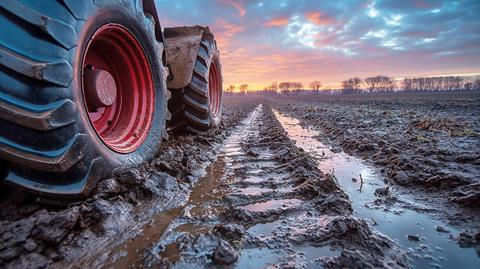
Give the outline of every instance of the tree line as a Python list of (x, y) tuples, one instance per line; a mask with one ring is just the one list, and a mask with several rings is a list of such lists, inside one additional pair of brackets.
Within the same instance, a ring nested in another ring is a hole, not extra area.
[[(289, 95), (295, 95), (302, 91), (306, 91), (302, 82), (282, 82), (280, 83), (276, 82), (272, 82), (266, 87), (260, 90), (256, 90), (255, 93), (258, 93), (266, 95), (274, 95), (278, 94)], [(226, 90), (225, 90), (227, 94), (233, 94), (237, 88), (239, 94), (244, 94), (248, 93), (249, 84), (242, 84), (238, 86), (233, 85), (229, 85)], [(315, 81), (309, 84), (310, 88), (309, 90), (315, 93), (320, 92), (322, 85), (320, 81)]]
[[(421, 77), (407, 77), (400, 80), (396, 80), (391, 77), (379, 75), (369, 77), (362, 79), (358, 77), (354, 77), (343, 81), (340, 89), (322, 88), (322, 83), (318, 80), (309, 83), (307, 88), (300, 82), (273, 82), (261, 90), (254, 91), (258, 94), (267, 95), (275, 95), (280, 94), (284, 95), (315, 94), (344, 93), (359, 93), (364, 92), (368, 93), (379, 92), (410, 91), (443, 91), (466, 90), (480, 90), (480, 79), (471, 80), (465, 77), (457, 76)], [(238, 86), (233, 85), (227, 86), (226, 93), (233, 94), (238, 87), (240, 94), (248, 93), (249, 84), (242, 84)]]
[(466, 90), (480, 90), (480, 79), (478, 78), (472, 81), (464, 77), (458, 76), (421, 77), (407, 77), (400, 80), (396, 80), (390, 77), (378, 75), (380, 76), (367, 77), (363, 80), (359, 78), (353, 78), (343, 81), (342, 86), (342, 92), (360, 92), (364, 91), (369, 92), (381, 92), (404, 91), (443, 91)]

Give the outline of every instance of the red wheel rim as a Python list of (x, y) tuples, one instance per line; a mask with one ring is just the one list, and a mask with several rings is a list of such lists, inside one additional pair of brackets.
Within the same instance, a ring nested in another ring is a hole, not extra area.
[(214, 60), (211, 64), (209, 72), (209, 107), (212, 115), (215, 117), (218, 115), (220, 108), (220, 101), (222, 88), (222, 84), (218, 68), (215, 61)]
[[(98, 29), (93, 35), (86, 48), (83, 60), (82, 73), (82, 88), (85, 105), (91, 123), (100, 139), (111, 149), (119, 153), (131, 153), (140, 147), (147, 137), (152, 124), (153, 113), (155, 104), (153, 80), (149, 63), (141, 45), (131, 32), (119, 24), (107, 24)], [(91, 70), (99, 71), (107, 78), (98, 83), (98, 87), (92, 86), (92, 75)], [(102, 100), (108, 100), (106, 104), (91, 96), (95, 94), (107, 97)]]

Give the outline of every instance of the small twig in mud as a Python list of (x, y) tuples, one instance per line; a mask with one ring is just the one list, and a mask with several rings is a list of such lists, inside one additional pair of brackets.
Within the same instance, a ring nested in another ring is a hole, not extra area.
[(360, 181), (360, 185), (359, 192), (362, 192), (362, 189), (364, 181), (362, 176), (363, 175), (359, 174)]
[(338, 180), (334, 174), (331, 174), (331, 175), (333, 179), (337, 185), (340, 185), (338, 181)]
[(370, 219), (373, 221), (373, 225), (378, 225), (378, 223), (372, 218)]
[(243, 243), (243, 239), (239, 239), (241, 240), (235, 240), (231, 241), (231, 244), (237, 248), (240, 248), (241, 247)]
[(335, 171), (333, 167), (328, 174), (327, 172), (327, 175), (330, 175), (337, 185), (340, 185), (337, 178), (334, 173)]

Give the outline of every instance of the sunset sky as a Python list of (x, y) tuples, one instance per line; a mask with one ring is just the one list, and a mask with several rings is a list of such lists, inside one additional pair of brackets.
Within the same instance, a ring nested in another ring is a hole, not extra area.
[(380, 74), (394, 77), (460, 74), (479, 74), (480, 67), (480, 0), (452, 1), (402, 0), (381, 1), (377, 0), (334, 0), (328, 1), (308, 0), (185, 0), (179, 1), (157, 0), (160, 18), (163, 27), (198, 24), (211, 26), (221, 51), (224, 79), (224, 85), (248, 83), (251, 89), (262, 88), (273, 81), (302, 81), (305, 85), (314, 80), (319, 80), (327, 87), (337, 87), (341, 81), (354, 76), (363, 77)]

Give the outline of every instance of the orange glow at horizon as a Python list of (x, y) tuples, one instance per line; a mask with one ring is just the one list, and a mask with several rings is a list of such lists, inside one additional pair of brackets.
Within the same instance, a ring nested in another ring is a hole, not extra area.
[[(305, 89), (310, 89), (310, 83), (314, 81), (321, 81), (322, 85), (321, 89), (338, 89), (342, 88), (342, 81), (337, 81), (329, 82), (320, 78), (316, 77), (307, 78), (301, 79), (295, 79), (289, 78), (273, 80), (259, 81), (253, 81), (246, 79), (239, 82), (232, 82), (228, 79), (229, 75), (224, 70), (224, 78), (223, 89), (226, 90), (228, 86), (233, 85), (235, 86), (235, 92), (239, 92), (239, 86), (243, 84), (248, 84), (248, 91), (257, 91), (262, 90), (270, 85), (274, 82), (278, 84), (282, 82), (301, 82)], [(414, 76), (425, 77), (450, 76), (476, 77), (480, 78), (480, 72), (476, 72), (464, 71), (466, 72), (444, 73), (429, 73), (417, 74)], [(400, 81), (404, 78), (404, 76), (392, 76), (395, 80)], [(361, 77), (359, 78), (363, 79), (366, 77)], [(345, 77), (346, 80), (350, 77)], [(411, 75), (405, 77), (412, 77)]]

